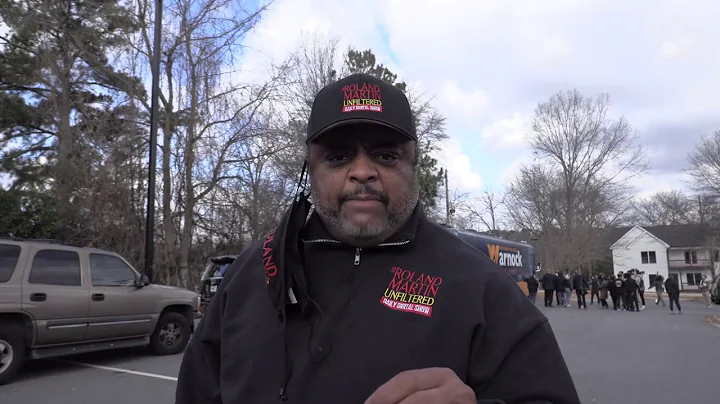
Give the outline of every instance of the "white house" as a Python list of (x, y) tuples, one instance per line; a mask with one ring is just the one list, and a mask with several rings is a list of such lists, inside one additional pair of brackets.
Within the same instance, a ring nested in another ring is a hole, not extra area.
[(677, 225), (675, 226), (638, 226), (615, 229), (615, 236), (620, 235), (611, 246), (614, 273), (625, 272), (634, 268), (644, 272), (643, 278), (647, 289), (651, 288), (656, 275), (661, 275), (665, 278), (672, 277), (676, 279), (683, 290), (695, 290), (703, 274), (711, 278), (713, 269), (717, 272), (719, 258), (715, 235), (711, 229), (705, 226), (693, 225)]

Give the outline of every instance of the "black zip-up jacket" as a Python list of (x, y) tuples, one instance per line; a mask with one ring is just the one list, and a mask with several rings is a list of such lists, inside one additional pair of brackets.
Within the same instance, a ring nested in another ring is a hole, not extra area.
[(262, 242), (245, 250), (229, 269), (189, 345), (182, 362), (176, 394), (176, 404), (263, 404), (280, 402), (279, 388), (286, 385), (286, 403), (343, 404), (362, 403), (379, 387), (401, 371), (434, 367), (449, 367), (476, 392), (478, 403), (533, 403), (574, 404), (580, 402), (572, 380), (549, 323), (509, 276), (488, 258), (440, 226), (427, 221), (420, 206), (403, 230), (378, 247), (359, 249), (347, 246), (331, 238), (315, 214), (310, 219), (302, 236), (307, 290), (292, 291), (295, 297), (308, 296), (309, 304), (289, 304), (284, 328), (266, 290)]

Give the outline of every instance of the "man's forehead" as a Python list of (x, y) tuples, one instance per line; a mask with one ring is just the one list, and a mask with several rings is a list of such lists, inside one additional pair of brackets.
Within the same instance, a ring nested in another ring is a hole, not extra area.
[(396, 147), (408, 143), (409, 139), (404, 135), (393, 130), (379, 125), (350, 125), (338, 128), (323, 135), (314, 142), (325, 147), (333, 147), (354, 148), (361, 145), (366, 148), (389, 147)]

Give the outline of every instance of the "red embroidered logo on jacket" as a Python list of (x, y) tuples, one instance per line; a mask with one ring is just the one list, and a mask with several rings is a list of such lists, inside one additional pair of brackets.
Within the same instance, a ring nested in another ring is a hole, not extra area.
[(437, 293), (442, 282), (442, 277), (423, 274), (418, 274), (413, 271), (403, 269), (399, 267), (392, 267), (393, 277), (386, 289), (384, 295), (381, 299), (381, 304), (393, 310), (408, 312), (422, 315), (430, 318)]

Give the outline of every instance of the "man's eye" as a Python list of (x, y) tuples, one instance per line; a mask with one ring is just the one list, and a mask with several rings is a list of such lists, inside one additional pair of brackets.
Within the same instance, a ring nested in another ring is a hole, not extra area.
[(379, 153), (374, 157), (377, 159), (384, 162), (392, 162), (397, 160), (399, 156), (395, 153), (389, 152), (382, 152), (384, 153)]
[(345, 154), (334, 154), (327, 156), (327, 158), (326, 158), (328, 162), (337, 163), (345, 162), (345, 161), (349, 160), (349, 156)]

